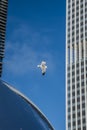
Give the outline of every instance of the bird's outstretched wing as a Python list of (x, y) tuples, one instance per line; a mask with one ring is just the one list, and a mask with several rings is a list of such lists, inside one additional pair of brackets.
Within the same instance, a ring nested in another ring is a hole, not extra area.
[(39, 67), (39, 65), (36, 66)]

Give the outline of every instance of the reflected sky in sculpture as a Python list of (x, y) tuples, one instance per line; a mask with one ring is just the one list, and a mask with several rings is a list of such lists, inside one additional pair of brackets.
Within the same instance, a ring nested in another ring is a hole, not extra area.
[(0, 129), (3, 130), (53, 130), (53, 129), (47, 120), (42, 114), (41, 112), (40, 114), (40, 110), (39, 112), (36, 107), (32, 106), (34, 105), (30, 103), (29, 100), (27, 102), (26, 98), (22, 97), (22, 95), (18, 94), (9, 88), (8, 85), (7, 85), (2, 81), (0, 81)]

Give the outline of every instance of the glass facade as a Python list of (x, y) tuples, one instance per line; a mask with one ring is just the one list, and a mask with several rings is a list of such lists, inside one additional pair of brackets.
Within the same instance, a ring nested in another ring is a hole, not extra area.
[(87, 0), (66, 0), (66, 130), (87, 130)]
[(23, 95), (12, 87), (6, 83), (2, 81), (0, 81), (0, 130), (54, 130), (53, 128), (47, 119), (33, 103)]
[(7, 14), (8, 0), (0, 0), (0, 78), (2, 74), (2, 70), (3, 60), (4, 54), (5, 42), (5, 38), (6, 26)]

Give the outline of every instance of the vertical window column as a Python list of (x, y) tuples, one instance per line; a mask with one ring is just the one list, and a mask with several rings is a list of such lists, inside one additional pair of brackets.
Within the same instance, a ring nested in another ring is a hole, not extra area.
[(87, 57), (87, 40), (86, 43), (85, 47), (86, 45), (86, 59)]
[(72, 63), (76, 62), (75, 61), (75, 48), (73, 43), (72, 48)]
[(68, 59), (68, 64), (70, 64), (70, 46), (68, 46), (68, 55), (67, 53), (68, 57), (67, 55)]
[(77, 58), (76, 58), (78, 62), (79, 60), (79, 44), (77, 42), (76, 46)]
[(83, 42), (81, 44), (81, 59), (85, 58), (84, 57), (84, 53)]

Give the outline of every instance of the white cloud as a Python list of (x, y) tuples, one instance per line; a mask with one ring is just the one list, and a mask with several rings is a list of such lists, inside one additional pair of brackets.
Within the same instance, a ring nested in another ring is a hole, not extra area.
[[(13, 35), (13, 40), (11, 37), (11, 41), (9, 38), (9, 40), (6, 44), (5, 59), (4, 61), (6, 62), (5, 67), (9, 71), (13, 73), (19, 75), (17, 74), (21, 74), (21, 75), (34, 70), (39, 62), (41, 62), (41, 60), (46, 60), (48, 65), (50, 66), (48, 67), (51, 72), (55, 67), (54, 65), (55, 65), (53, 60), (53, 56), (46, 48), (43, 52), (43, 47), (41, 48), (38, 47), (40, 47), (42, 47), (38, 44), (43, 41), (38, 41), (44, 38), (44, 36), (39, 34), (41, 33), (39, 32), (34, 32), (34, 30), (28, 28), (27, 26), (23, 25), (21, 26), (19, 28), (15, 29), (12, 35)], [(39, 49), (35, 49), (34, 45), (36, 44)], [(49, 43), (49, 38), (45, 37), (45, 41), (47, 40)], [(30, 39), (32, 39), (30, 43), (29, 42)], [(46, 47), (44, 43), (44, 49)], [(20, 40), (21, 38), (22, 40), (22, 41)]]

